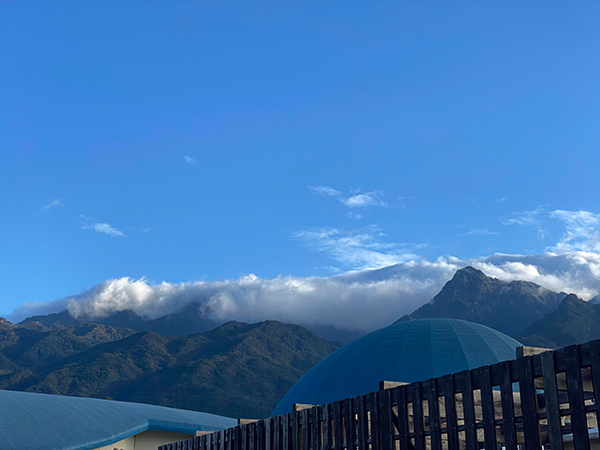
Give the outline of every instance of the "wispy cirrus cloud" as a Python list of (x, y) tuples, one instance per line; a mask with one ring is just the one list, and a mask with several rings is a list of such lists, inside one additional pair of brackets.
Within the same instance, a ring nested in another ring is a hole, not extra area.
[(562, 222), (565, 228), (563, 235), (556, 244), (546, 247), (546, 250), (552, 252), (568, 252), (573, 251), (600, 252), (600, 215), (589, 211), (581, 210), (576, 211), (562, 210), (558, 209), (551, 211), (546, 210), (542, 205), (533, 210), (515, 213), (509, 218), (502, 221), (503, 225), (516, 225), (537, 228), (539, 237), (544, 238), (548, 235), (547, 226), (550, 220), (556, 220)]
[(460, 234), (460, 236), (476, 236), (495, 235), (499, 235), (500, 233), (488, 230), (483, 228), (478, 228), (480, 229), (471, 229), (468, 231), (464, 233)]
[(560, 252), (573, 251), (600, 252), (600, 214), (596, 214), (591, 212), (582, 210), (578, 211), (554, 210), (548, 214), (553, 219), (559, 220), (565, 224), (565, 232), (557, 244), (547, 250)]
[(183, 155), (185, 156), (183, 157), (186, 163), (191, 164), (197, 164), (198, 162), (199, 161), (187, 155)]
[(89, 230), (115, 237), (126, 237), (126, 235), (121, 231), (106, 223), (92, 221), (91, 219), (83, 215), (79, 215), (78, 217), (81, 221), (81, 228), (85, 230)]
[(537, 229), (538, 236), (542, 239), (549, 233), (543, 223), (543, 218), (547, 216), (547, 211), (543, 206), (539, 206), (532, 210), (513, 213), (510, 218), (505, 218), (502, 222), (503, 225), (515, 225), (527, 227), (533, 227)]
[(318, 195), (335, 197), (339, 202), (350, 208), (363, 208), (372, 206), (389, 207), (390, 205), (384, 200), (385, 196), (384, 192), (379, 190), (361, 193), (360, 190), (349, 194), (345, 194), (340, 191), (328, 186), (308, 186), (309, 190)]
[(509, 218), (503, 220), (501, 224), (505, 225), (535, 226), (539, 226), (541, 223), (541, 217), (539, 217), (547, 212), (542, 206), (539, 206), (533, 210), (517, 212), (513, 213)]
[(383, 200), (385, 196), (382, 191), (371, 191), (373, 192), (368, 192), (351, 196), (349, 197), (340, 199), (341, 202), (348, 207), (353, 208), (361, 208), (370, 206), (374, 206), (389, 207), (388, 203)]
[(348, 268), (355, 270), (361, 270), (379, 268), (407, 261), (418, 257), (410, 249), (416, 247), (412, 244), (400, 243), (389, 243), (384, 241), (385, 234), (377, 226), (373, 225), (350, 231), (346, 231), (335, 228), (323, 228), (297, 231), (292, 237), (301, 241), (309, 248), (315, 251), (328, 254), (333, 259), (341, 263)]
[(328, 196), (338, 197), (342, 196), (342, 192), (330, 187), (326, 186), (308, 186), (309, 191), (310, 190), (314, 193), (319, 195)]
[(40, 213), (43, 212), (47, 211), (51, 209), (59, 206), (63, 206), (63, 204), (62, 199), (58, 198), (57, 198), (45, 205), (40, 209)]

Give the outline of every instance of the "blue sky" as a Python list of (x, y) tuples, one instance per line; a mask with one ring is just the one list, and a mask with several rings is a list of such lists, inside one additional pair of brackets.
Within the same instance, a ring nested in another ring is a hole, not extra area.
[(496, 253), (528, 255), (561, 254), (598, 254), (599, 205), (600, 124), (600, 7), (597, 3), (417, 2), (209, 2), (47, 3), (7, 2), (0, 5), (0, 256), (0, 313), (8, 314), (24, 302), (46, 302), (74, 295), (108, 280), (145, 278), (147, 284), (231, 280), (255, 273), (260, 279), (328, 277), (354, 270), (383, 267), (394, 263), (480, 260)]

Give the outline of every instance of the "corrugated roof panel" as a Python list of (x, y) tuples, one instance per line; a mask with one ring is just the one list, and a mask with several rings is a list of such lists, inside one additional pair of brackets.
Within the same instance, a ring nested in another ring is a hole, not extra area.
[(236, 426), (236, 419), (205, 413), (143, 404), (96, 399), (0, 390), (0, 449), (65, 449), (88, 450), (110, 444), (149, 429), (153, 430), (192, 434), (197, 430), (212, 431)]

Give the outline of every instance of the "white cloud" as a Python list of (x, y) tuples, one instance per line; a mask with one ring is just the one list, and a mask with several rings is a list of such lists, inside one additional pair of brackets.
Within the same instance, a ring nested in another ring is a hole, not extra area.
[(562, 222), (565, 228), (565, 232), (559, 241), (555, 245), (546, 247), (546, 250), (553, 252), (573, 251), (600, 252), (600, 214), (596, 214), (589, 211), (582, 210), (576, 211), (561, 210), (547, 211), (544, 207), (540, 206), (535, 209), (530, 211), (515, 213), (509, 218), (502, 221), (503, 225), (516, 225), (534, 227), (538, 229), (538, 236), (545, 238), (548, 233), (546, 226), (547, 219), (553, 219)]
[(76, 217), (82, 220), (81, 227), (82, 229), (95, 231), (99, 233), (106, 234), (115, 237), (125, 237), (125, 234), (121, 231), (113, 227), (107, 223), (94, 222), (89, 218), (81, 214)]
[(464, 233), (460, 234), (460, 236), (470, 236), (474, 235), (478, 236), (491, 235), (499, 235), (500, 233), (487, 230), (488, 229), (470, 229), (469, 231)]
[[(298, 277), (290, 276), (264, 279), (252, 274), (237, 279), (214, 282), (163, 283), (153, 284), (144, 279), (134, 280), (127, 278), (106, 281), (81, 294), (47, 303), (24, 304), (8, 316), (10, 320), (20, 320), (32, 314), (45, 314), (67, 308), (73, 315), (97, 318), (128, 309), (151, 319), (180, 310), (192, 302), (198, 302), (200, 314), (219, 322), (234, 320), (252, 322), (269, 319), (306, 325), (331, 325), (372, 330), (386, 325), (430, 300), (454, 274), (457, 269), (471, 265), (494, 277), (507, 281), (516, 280), (530, 281), (557, 292), (574, 293), (586, 300), (600, 294), (600, 250), (598, 246), (598, 231), (600, 227), (600, 215), (585, 211), (556, 210), (551, 212), (539, 209), (513, 215), (511, 224), (542, 227), (544, 218), (560, 221), (565, 224), (565, 233), (557, 244), (544, 253), (535, 255), (507, 255), (498, 253), (484, 257), (465, 259), (448, 256), (429, 261), (417, 255), (420, 245), (386, 242), (386, 235), (375, 225), (350, 231), (328, 228), (299, 231), (293, 236), (315, 251), (326, 253), (350, 272), (326, 277)], [(88, 229), (119, 236), (121, 232), (106, 224), (96, 223), (84, 216), (78, 216)]]
[(91, 224), (82, 224), (81, 228), (83, 229), (96, 231), (96, 232), (113, 236), (125, 237), (125, 234), (121, 231), (113, 227), (107, 223), (95, 223)]
[(342, 195), (342, 192), (327, 186), (308, 186), (308, 187), (313, 193), (325, 196), (332, 196), (337, 197)]
[(386, 207), (390, 205), (381, 199), (385, 196), (382, 191), (373, 191), (365, 193), (354, 195), (350, 197), (339, 199), (343, 204), (351, 208), (358, 208), (372, 206), (377, 206)]
[(511, 217), (502, 221), (503, 225), (509, 225), (532, 226), (539, 226), (541, 223), (540, 216), (546, 212), (542, 206), (538, 206), (536, 209), (528, 211), (518, 212), (513, 213)]
[(372, 206), (389, 207), (389, 204), (383, 200), (385, 196), (384, 192), (379, 190), (363, 193), (358, 189), (351, 190), (350, 195), (344, 195), (344, 193), (328, 186), (308, 186), (308, 189), (314, 193), (319, 195), (336, 197), (341, 203), (350, 208), (362, 208)]
[(385, 236), (378, 227), (373, 225), (348, 232), (334, 228), (324, 228), (298, 231), (294, 234), (295, 238), (300, 240), (310, 248), (319, 252), (326, 253), (335, 260), (342, 263), (348, 268), (359, 270), (379, 268), (407, 261), (418, 257), (408, 249), (412, 245), (400, 243), (387, 243), (381, 240)]
[(59, 198), (58, 198), (43, 206), (40, 210), (40, 212), (44, 212), (49, 210), (55, 207), (59, 206), (63, 206), (63, 203), (61, 199)]
[(535, 227), (539, 238), (544, 239), (548, 233), (547, 229), (543, 226), (542, 218), (547, 215), (547, 212), (543, 206), (539, 206), (533, 210), (513, 213), (511, 217), (502, 221), (502, 225), (516, 225), (528, 227)]
[(86, 230), (90, 230), (94, 231), (98, 233), (107, 234), (110, 236), (121, 237), (125, 237), (125, 233), (113, 227), (107, 223), (96, 222), (92, 221), (89, 217), (84, 216), (83, 214), (79, 214), (76, 218), (81, 219), (81, 229)]
[(187, 155), (183, 155), (185, 156), (183, 157), (186, 163), (191, 164), (197, 164), (198, 162), (197, 160)]
[(557, 244), (548, 249), (556, 252), (571, 251), (600, 252), (600, 214), (595, 214), (588, 211), (574, 211), (556, 210), (549, 213), (551, 218), (559, 220), (563, 222), (565, 226), (565, 233)]
[(34, 314), (46, 314), (67, 308), (75, 316), (87, 315), (93, 318), (105, 317), (118, 311), (131, 310), (150, 319), (178, 311), (191, 302), (199, 302), (199, 314), (219, 322), (234, 320), (250, 322), (271, 319), (307, 325), (332, 325), (372, 330), (386, 325), (430, 300), (453, 275), (455, 271), (467, 265), (473, 265), (491, 276), (506, 280), (528, 280), (555, 291), (572, 292), (587, 300), (600, 292), (600, 254), (588, 252), (548, 253), (530, 256), (497, 254), (468, 261), (452, 257), (439, 258), (435, 261), (413, 260), (375, 270), (355, 271), (328, 277), (279, 277), (267, 280), (251, 274), (238, 279), (213, 282), (163, 283), (153, 284), (144, 279), (135, 280), (128, 278), (108, 280), (81, 294), (47, 303), (24, 304), (8, 316), (9, 320), (16, 321)]

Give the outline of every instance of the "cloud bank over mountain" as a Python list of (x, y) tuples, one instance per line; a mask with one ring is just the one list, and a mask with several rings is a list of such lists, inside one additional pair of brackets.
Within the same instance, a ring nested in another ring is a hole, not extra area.
[(560, 253), (549, 252), (530, 256), (496, 254), (472, 260), (463, 260), (451, 257), (440, 257), (436, 261), (414, 260), (374, 270), (353, 271), (329, 277), (279, 277), (272, 279), (264, 279), (252, 274), (237, 279), (214, 282), (199, 281), (176, 284), (165, 282), (153, 284), (147, 280), (124, 278), (108, 280), (80, 294), (46, 303), (24, 304), (9, 315), (9, 321), (19, 321), (28, 316), (60, 311), (66, 309), (74, 316), (100, 319), (120, 311), (130, 310), (151, 320), (178, 311), (192, 302), (197, 302), (202, 316), (221, 322), (232, 320), (251, 322), (271, 319), (307, 325), (331, 325), (372, 330), (386, 325), (430, 300), (453, 275), (456, 270), (471, 265), (494, 277), (504, 280), (527, 280), (558, 292), (574, 293), (586, 300), (600, 293), (600, 254), (581, 251)]

